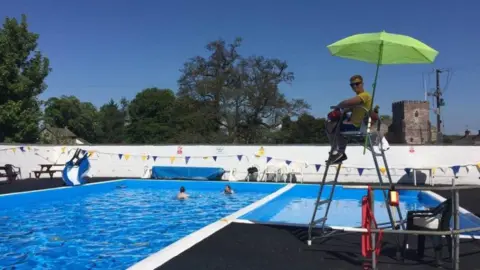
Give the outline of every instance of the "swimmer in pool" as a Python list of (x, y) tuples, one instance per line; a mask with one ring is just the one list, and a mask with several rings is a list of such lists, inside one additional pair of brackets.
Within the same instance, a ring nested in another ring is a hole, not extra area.
[(179, 193), (177, 195), (177, 199), (187, 199), (189, 196), (186, 192), (185, 188), (182, 186), (180, 189)]
[(229, 185), (226, 185), (224, 190), (224, 194), (233, 194), (234, 192)]

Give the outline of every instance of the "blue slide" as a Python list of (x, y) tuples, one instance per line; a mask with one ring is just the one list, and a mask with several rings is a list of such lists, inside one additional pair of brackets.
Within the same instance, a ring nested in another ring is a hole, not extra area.
[(86, 177), (90, 169), (90, 164), (88, 158), (88, 154), (85, 150), (77, 149), (74, 155), (71, 160), (67, 162), (65, 167), (62, 173), (62, 177), (67, 186), (71, 186), (82, 185), (86, 183)]

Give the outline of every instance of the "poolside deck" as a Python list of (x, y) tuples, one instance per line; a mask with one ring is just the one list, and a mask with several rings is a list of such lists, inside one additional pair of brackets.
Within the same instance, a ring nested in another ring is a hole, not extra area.
[[(227, 269), (233, 270), (298, 269), (307, 270), (330, 269), (334, 270), (347, 269), (362, 269), (363, 259), (360, 250), (360, 233), (335, 236), (322, 243), (318, 239), (310, 248), (306, 243), (306, 228), (232, 223), (226, 227), (156, 269), (163, 270), (185, 270), (196, 269), (200, 270)], [(427, 241), (424, 261), (417, 259), (412, 249), (408, 251), (405, 262), (396, 261), (395, 256), (395, 240), (393, 235), (384, 235), (383, 248), (379, 260), (379, 269), (439, 269), (432, 265), (433, 259), (433, 252), (431, 248), (431, 243)], [(474, 240), (462, 240), (460, 259), (460, 269), (480, 269), (480, 241)], [(415, 237), (410, 237), (410, 247), (416, 247)], [(446, 262), (442, 269), (451, 269), (450, 263)], [(444, 249), (444, 256), (449, 253)]]

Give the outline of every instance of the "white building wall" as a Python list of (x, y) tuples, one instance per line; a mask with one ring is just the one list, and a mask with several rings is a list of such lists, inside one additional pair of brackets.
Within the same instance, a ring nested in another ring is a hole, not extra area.
[[(237, 173), (236, 180), (245, 178), (247, 167), (256, 164), (263, 170), (267, 164), (267, 156), (272, 158), (268, 164), (286, 165), (286, 160), (292, 161), (290, 165), (304, 168), (304, 181), (320, 181), (324, 170), (324, 163), (328, 156), (329, 146), (252, 146), (170, 145), (155, 146), (149, 145), (96, 145), (56, 146), (34, 145), (0, 145), (0, 165), (9, 163), (22, 168), (23, 178), (34, 177), (32, 171), (40, 169), (38, 164), (65, 163), (73, 153), (72, 149), (79, 147), (93, 153), (90, 159), (92, 167), (91, 174), (95, 177), (127, 177), (138, 178), (143, 177), (145, 166), (186, 166), (185, 162), (187, 155), (190, 159), (187, 166), (203, 166), (222, 167), (229, 171), (236, 167)], [(435, 183), (450, 183), (454, 175), (452, 166), (460, 166), (457, 183), (480, 184), (480, 170), (477, 165), (480, 161), (480, 146), (392, 146), (387, 152), (387, 159), (394, 181), (407, 181), (413, 179), (406, 175), (405, 168), (434, 168)], [(363, 156), (363, 146), (350, 146), (347, 150), (348, 159), (344, 164), (340, 173), (342, 182), (378, 182), (372, 156), (368, 150)], [(427, 171), (417, 173), (417, 179), (419, 183), (425, 180)], [(315, 164), (320, 164), (321, 168), (317, 173)], [(332, 179), (335, 172), (333, 168), (329, 173)], [(361, 177), (357, 170), (364, 169)], [(379, 157), (381, 167), (385, 166)], [(238, 155), (242, 155), (241, 161), (238, 160)], [(212, 157), (217, 156), (216, 162)], [(153, 156), (157, 157), (154, 163)]]

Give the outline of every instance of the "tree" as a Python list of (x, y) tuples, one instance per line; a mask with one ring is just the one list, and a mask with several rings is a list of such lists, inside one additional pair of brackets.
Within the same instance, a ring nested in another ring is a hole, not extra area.
[(241, 43), (241, 39), (237, 39), (231, 44), (227, 44), (222, 40), (211, 42), (205, 47), (211, 55), (207, 58), (198, 56), (185, 63), (179, 81), (179, 96), (191, 98), (201, 104), (201, 109), (206, 121), (210, 121), (215, 123), (214, 133), (228, 137), (226, 142), (235, 143), (259, 143), (268, 139), (264, 136), (281, 125), (281, 120), (285, 115), (296, 116), (310, 107), (302, 100), (289, 100), (280, 92), (279, 85), (283, 83), (291, 83), (294, 78), (293, 73), (288, 71), (287, 63), (278, 59), (271, 59), (259, 56), (242, 57), (237, 50)]
[(100, 132), (98, 140), (101, 143), (113, 144), (120, 143), (124, 142), (124, 134), (126, 122), (128, 102), (124, 97), (118, 105), (112, 98), (108, 103), (103, 105), (99, 110), (99, 124)]
[(176, 97), (173, 91), (168, 89), (148, 88), (137, 94), (128, 107), (130, 122), (126, 129), (126, 140), (130, 143), (146, 144), (165, 143), (169, 141), (176, 133), (174, 124), (175, 122), (175, 113), (174, 115)]
[(45, 79), (51, 71), (48, 58), (44, 57), (37, 49), (37, 43), (39, 35), (29, 31), (26, 16), (22, 15), (20, 23), (14, 18), (7, 17), (0, 31), (0, 142), (13, 142), (32, 143), (37, 141), (39, 137), (39, 128), (38, 124), (41, 117), (40, 102), (38, 97), (46, 88)]
[(62, 96), (59, 98), (55, 97), (47, 100), (45, 104), (45, 113), (44, 118), (45, 124), (61, 128), (66, 127), (76, 134), (77, 136), (86, 140), (91, 143), (95, 143), (98, 142), (98, 138), (101, 131), (99, 121), (99, 115), (95, 106), (89, 102), (81, 102), (76, 96)]
[(291, 121), (290, 117), (285, 117), (282, 122), (283, 122), (280, 133), (279, 139), (281, 143), (290, 144), (321, 144), (328, 143), (328, 139), (326, 135), (325, 124), (325, 118), (316, 118), (310, 114), (304, 113), (295, 121)]

